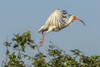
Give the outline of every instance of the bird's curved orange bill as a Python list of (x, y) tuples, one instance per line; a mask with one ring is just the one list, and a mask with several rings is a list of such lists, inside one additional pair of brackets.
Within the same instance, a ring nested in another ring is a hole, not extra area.
[(74, 20), (78, 20), (81, 21), (85, 26), (85, 23), (81, 20), (78, 18), (74, 16)]

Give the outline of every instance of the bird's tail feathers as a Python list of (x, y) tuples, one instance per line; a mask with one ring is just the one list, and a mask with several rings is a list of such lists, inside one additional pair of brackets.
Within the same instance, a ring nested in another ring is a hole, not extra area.
[(44, 25), (38, 30), (38, 32), (39, 34), (42, 30), (43, 32), (44, 26)]

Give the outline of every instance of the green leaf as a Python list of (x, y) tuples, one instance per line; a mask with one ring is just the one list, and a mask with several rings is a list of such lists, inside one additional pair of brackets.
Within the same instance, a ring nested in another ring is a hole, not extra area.
[(5, 42), (4, 43), (6, 47), (10, 47), (12, 43), (10, 42), (11, 43)]
[(18, 46), (18, 44), (14, 44), (13, 48), (17, 48)]
[(32, 58), (30, 57), (27, 59), (30, 60)]
[(22, 45), (21, 45), (22, 50), (24, 53), (26, 46)]
[(16, 38), (19, 37), (19, 34), (16, 34), (15, 36)]
[(35, 46), (34, 45), (30, 45), (31, 48), (34, 49), (35, 49)]
[(35, 57), (38, 57), (39, 55), (40, 54), (36, 54)]
[(50, 49), (46, 50), (50, 52), (51, 50)]

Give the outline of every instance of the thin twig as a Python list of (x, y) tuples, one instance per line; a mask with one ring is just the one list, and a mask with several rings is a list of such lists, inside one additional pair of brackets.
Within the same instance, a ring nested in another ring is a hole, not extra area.
[(37, 48), (38, 52), (41, 53), (38, 46), (35, 44), (35, 41), (34, 44)]
[(26, 56), (31, 58), (34, 59), (34, 58), (26, 54), (20, 53), (22, 54), (21, 55), (25, 56), (26, 55)]
[(18, 44), (18, 52), (17, 59), (19, 62), (20, 52), (20, 46)]
[(63, 50), (58, 47), (59, 46), (54, 45), (52, 41), (49, 41), (53, 46), (57, 48), (61, 51), (65, 52), (67, 50)]
[(6, 64), (6, 63), (3, 59), (1, 66), (2, 67), (3, 67), (3, 63)]
[[(6, 56), (5, 65), (7, 65), (8, 57), (8, 53), (6, 53)], [(8, 34), (7, 32), (6, 41), (7, 43), (8, 41)], [(6, 52), (8, 52), (8, 46), (6, 46)]]
[(36, 42), (33, 42), (35, 46), (36, 46), (40, 56), (40, 59), (45, 62), (45, 67), (47, 67), (47, 63), (44, 58), (41, 54), (41, 53), (38, 46), (34, 43)]

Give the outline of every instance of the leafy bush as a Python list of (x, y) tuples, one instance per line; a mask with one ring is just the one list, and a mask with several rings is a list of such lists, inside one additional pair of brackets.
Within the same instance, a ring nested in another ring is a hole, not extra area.
[[(100, 56), (95, 56), (97, 55), (92, 56), (88, 57), (90, 56), (85, 56), (83, 52), (79, 51), (78, 49), (72, 50), (69, 51), (73, 53), (73, 55), (70, 55), (65, 52), (67, 51), (64, 51), (59, 48), (57, 48), (50, 40), (51, 45), (49, 45), (49, 47), (46, 51), (49, 53), (45, 55), (43, 54), (45, 53), (40, 52), (39, 47), (35, 44), (34, 40), (31, 39), (30, 31), (27, 31), (21, 35), (17, 34), (13, 36), (16, 36), (11, 40), (15, 42), (10, 43), (8, 42), (6, 42), (4, 43), (6, 47), (6, 53), (5, 51), (6, 58), (7, 59), (3, 61), (1, 67), (100, 67)], [(26, 54), (26, 47), (29, 46), (33, 51), (36, 50), (36, 47), (38, 52), (37, 54), (32, 54), (35, 56), (31, 56), (28, 54)], [(24, 59), (27, 58), (29, 59), (26, 59), (31, 61), (31, 65), (25, 63), (25, 61), (21, 59)], [(12, 48), (14, 52), (10, 53), (12, 51), (9, 51), (9, 47), (11, 50)], [(45, 61), (48, 59), (49, 59), (49, 61)], [(15, 44), (12, 44), (13, 43)]]

